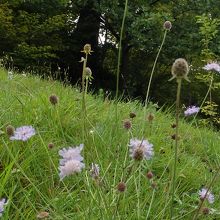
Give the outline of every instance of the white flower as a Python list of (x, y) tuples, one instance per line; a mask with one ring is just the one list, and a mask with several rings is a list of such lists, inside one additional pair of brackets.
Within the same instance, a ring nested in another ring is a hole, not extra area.
[(99, 171), (100, 169), (98, 164), (96, 164), (92, 163), (91, 166), (91, 170), (90, 171), (92, 178), (96, 179), (99, 175)]
[(80, 144), (80, 146), (73, 148), (75, 147), (63, 148), (63, 149), (59, 151), (59, 155), (63, 158), (61, 159), (60, 160), (60, 165), (59, 167), (60, 173), (59, 175), (61, 180), (65, 177), (75, 173), (79, 173), (85, 166), (85, 164), (81, 161), (83, 161), (83, 157), (81, 156), (81, 152), (83, 148), (84, 144)]
[(79, 162), (83, 161), (83, 157), (80, 154), (82, 150), (84, 145), (82, 144), (81, 143), (79, 147), (69, 147), (68, 149), (64, 148), (63, 149), (59, 151), (59, 155), (64, 158), (60, 160), (60, 165), (64, 165), (67, 161), (72, 159), (74, 160), (81, 161)]
[(210, 204), (214, 203), (214, 196), (209, 190), (208, 193), (206, 188), (202, 188), (199, 192), (200, 199), (207, 199)]
[(4, 199), (0, 200), (0, 217), (1, 217), (4, 210), (4, 206), (7, 205), (6, 199), (2, 198)]
[(13, 136), (10, 137), (10, 140), (19, 140), (26, 141), (34, 135), (35, 135), (35, 129), (31, 126), (21, 126), (23, 127), (16, 128), (16, 129)]
[(199, 112), (200, 108), (195, 106), (191, 106), (189, 107), (184, 111), (184, 115), (186, 116), (190, 116), (191, 115)]
[(59, 175), (61, 180), (65, 177), (75, 173), (77, 173), (81, 172), (81, 171), (85, 166), (85, 164), (77, 160), (72, 159), (67, 161), (66, 162), (66, 163), (62, 165), (60, 165), (59, 170), (60, 170), (60, 174)]
[(213, 63), (209, 63), (202, 68), (208, 71), (211, 70), (213, 70), (220, 73), (220, 65), (216, 62), (211, 62)]
[(130, 139), (130, 145), (129, 143), (130, 151), (130, 156), (134, 159), (139, 160), (144, 159), (148, 160), (151, 159), (154, 154), (153, 148), (153, 144), (149, 143), (148, 140), (139, 140), (135, 138), (136, 139)]

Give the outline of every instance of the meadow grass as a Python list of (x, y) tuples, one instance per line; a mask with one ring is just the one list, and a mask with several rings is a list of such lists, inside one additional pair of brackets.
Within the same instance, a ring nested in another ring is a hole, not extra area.
[[(117, 104), (118, 118), (117, 130), (115, 126), (115, 100), (103, 99), (105, 97), (88, 94), (86, 98), (86, 109), (87, 117), (85, 122), (87, 131), (87, 135), (83, 143), (82, 127), (83, 123), (81, 103), (81, 95), (78, 88), (65, 85), (53, 80), (43, 80), (36, 76), (13, 75), (13, 79), (9, 80), (6, 71), (0, 68), (0, 116), (1, 120), (0, 171), (0, 198), (8, 198), (8, 203), (4, 210), (2, 219), (35, 219), (38, 213), (45, 211), (49, 213), (48, 219), (137, 219), (164, 220), (169, 219), (171, 181), (172, 177), (173, 149), (175, 142), (171, 137), (176, 131), (170, 126), (175, 122), (174, 113), (164, 109), (158, 109), (153, 104), (149, 104), (145, 112), (154, 114), (153, 122), (143, 121), (144, 107), (136, 100), (132, 100), (126, 103), (122, 101)], [(178, 162), (176, 174), (176, 184), (174, 204), (174, 219), (192, 219), (200, 201), (198, 192), (203, 186), (208, 187), (220, 163), (219, 133), (207, 128), (199, 128), (196, 123), (190, 124), (190, 118), (186, 120), (181, 116), (179, 127), (180, 139), (178, 151)], [(86, 167), (82, 172), (66, 177), (60, 182), (58, 166), (60, 157), (57, 152), (64, 147), (77, 146), (84, 144), (83, 154)], [(128, 144), (131, 138), (142, 139), (143, 134), (141, 129), (145, 122), (144, 138), (154, 145), (154, 157), (150, 160), (134, 161), (129, 154)], [(26, 142), (10, 140), (5, 131), (8, 124), (18, 127), (25, 125), (32, 125), (38, 133)], [(211, 190), (215, 197), (215, 203), (209, 204), (205, 201), (204, 206), (209, 207), (212, 214), (206, 215), (201, 214), (200, 219), (220, 219), (219, 202), (220, 184), (214, 184)], [(99, 164), (100, 168), (99, 178), (95, 180), (91, 177), (90, 171), (91, 163)], [(131, 120), (132, 128), (128, 131), (123, 126), (123, 121), (129, 118), (129, 112), (135, 112), (137, 116)], [(59, 98), (59, 103), (52, 106), (48, 99), (51, 94), (56, 94)], [(121, 181), (127, 186), (124, 192), (118, 191), (117, 186)], [(155, 175), (149, 180), (146, 175), (149, 170)], [(54, 148), (48, 148), (48, 143), (54, 143)]]

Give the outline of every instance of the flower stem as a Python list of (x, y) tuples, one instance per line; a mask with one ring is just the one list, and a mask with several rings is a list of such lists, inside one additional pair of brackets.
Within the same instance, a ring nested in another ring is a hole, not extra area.
[(154, 198), (155, 193), (155, 189), (153, 189), (153, 191), (150, 203), (147, 214), (146, 219), (147, 220), (149, 216), (152, 206)]
[(177, 88), (176, 105), (176, 126), (175, 141), (174, 158), (173, 172), (172, 183), (171, 200), (171, 206), (170, 215), (170, 219), (172, 219), (173, 215), (173, 206), (175, 194), (176, 176), (176, 171), (178, 155), (178, 151), (179, 137), (179, 111), (180, 99), (181, 87), (182, 79), (177, 79), (177, 84), (178, 84)]

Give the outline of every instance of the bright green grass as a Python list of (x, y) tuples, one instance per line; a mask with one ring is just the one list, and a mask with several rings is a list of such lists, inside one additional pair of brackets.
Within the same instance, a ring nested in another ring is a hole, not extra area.
[[(88, 132), (87, 138), (83, 140), (82, 128), (81, 95), (78, 90), (54, 81), (44, 81), (37, 77), (26, 77), (16, 74), (12, 80), (8, 80), (5, 70), (0, 70), (0, 116), (1, 122), (0, 167), (0, 198), (8, 198), (9, 202), (3, 214), (3, 219), (18, 220), (27, 220), (36, 219), (37, 214), (41, 211), (46, 211), (50, 213), (49, 218), (54, 220), (71, 219), (146, 219), (153, 194), (152, 204), (148, 219), (153, 220), (162, 220), (169, 219), (169, 195), (174, 142), (170, 137), (174, 132), (170, 125), (174, 122), (173, 116), (168, 112), (157, 110), (152, 106), (148, 107), (148, 112), (152, 112), (156, 115), (151, 127), (148, 121), (143, 121), (143, 107), (136, 101), (118, 104), (119, 118), (117, 129), (115, 125), (115, 102), (105, 100), (101, 97), (87, 96), (87, 116), (86, 125)], [(199, 202), (198, 190), (209, 184), (215, 171), (220, 163), (219, 157), (220, 155), (219, 134), (207, 129), (198, 128), (187, 123), (182, 120), (180, 124), (180, 130), (181, 138), (179, 152), (179, 161), (177, 169), (177, 182), (175, 210), (175, 219), (192, 219), (193, 213)], [(58, 150), (64, 147), (76, 146), (85, 143), (83, 154), (86, 167), (82, 173), (67, 177), (60, 181), (58, 167), (59, 159)], [(141, 139), (141, 130), (143, 123), (146, 123), (145, 139), (154, 145), (155, 154), (152, 160), (134, 163), (129, 156), (128, 147), (129, 140), (132, 136)], [(37, 130), (37, 134), (26, 142), (16, 141), (11, 142), (4, 132), (8, 124), (18, 127), (24, 125), (31, 125)], [(220, 187), (218, 178), (216, 183), (211, 189), (215, 196), (215, 202), (211, 205), (205, 202), (205, 205), (215, 210), (213, 215), (202, 216), (198, 219), (220, 219), (219, 209), (220, 205), (219, 198)], [(89, 171), (92, 162), (100, 165), (100, 185), (91, 178)], [(133, 125), (131, 134), (122, 127), (122, 121), (128, 117), (131, 111), (136, 113), (137, 117), (132, 120)], [(150, 181), (146, 178), (146, 174), (150, 169), (154, 174), (154, 182), (158, 184), (156, 190), (152, 189)], [(47, 98), (52, 94), (56, 94), (59, 98), (59, 104), (52, 107)], [(127, 185), (126, 191), (121, 193), (117, 192), (117, 185), (122, 179)], [(52, 149), (48, 149), (48, 145), (51, 141), (56, 146)]]

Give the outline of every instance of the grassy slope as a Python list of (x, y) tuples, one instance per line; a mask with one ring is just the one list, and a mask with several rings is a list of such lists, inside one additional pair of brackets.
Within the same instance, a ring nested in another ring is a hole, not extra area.
[[(146, 172), (151, 169), (155, 175), (154, 180), (158, 186), (155, 192), (149, 219), (169, 219), (168, 195), (171, 172), (172, 147), (174, 143), (170, 136), (174, 131), (170, 125), (174, 122), (171, 114), (155, 110), (152, 105), (147, 112), (153, 112), (155, 116), (152, 126), (146, 122), (145, 138), (154, 145), (155, 155), (151, 161), (144, 161), (140, 164), (134, 162), (129, 158), (127, 145), (131, 136), (142, 139), (140, 129), (143, 123), (143, 110), (138, 102), (119, 103), (119, 111), (118, 130), (114, 129), (114, 114), (115, 106), (113, 102), (103, 101), (102, 97), (87, 96), (87, 128), (89, 132), (87, 139), (83, 141), (81, 110), (81, 96), (77, 89), (69, 87), (64, 88), (60, 83), (52, 81), (43, 81), (36, 77), (24, 77), (17, 74), (13, 80), (8, 80), (5, 70), (0, 70), (0, 106), (1, 130), (5, 132), (5, 128), (9, 123), (16, 127), (24, 125), (32, 125), (37, 131), (37, 135), (26, 142), (15, 141), (11, 142), (4, 133), (0, 136), (1, 140), (0, 151), (0, 197), (10, 198), (2, 219), (35, 219), (38, 212), (47, 210), (50, 214), (49, 219), (146, 219), (153, 191), (150, 182), (145, 176)], [(177, 219), (192, 219), (192, 212), (198, 204), (198, 189), (210, 182), (219, 161), (220, 149), (218, 135), (210, 130), (193, 127), (181, 120), (180, 132), (181, 136), (181, 145), (179, 150), (178, 177), (178, 189), (176, 193), (175, 215)], [(83, 153), (86, 168), (82, 173), (65, 178), (63, 182), (59, 181), (58, 170), (58, 163), (59, 159), (58, 150), (65, 147), (78, 145), (83, 142), (85, 146)], [(90, 176), (89, 171), (92, 162), (100, 165), (101, 184), (97, 184)], [(125, 131), (122, 126), (122, 120), (127, 118), (132, 110), (138, 115), (133, 121), (132, 133)], [(215, 203), (207, 206), (216, 209), (220, 207), (219, 198), (220, 184), (215, 184), (212, 190), (216, 197)], [(122, 176), (127, 185), (125, 193), (119, 193), (116, 187)], [(59, 98), (59, 105), (55, 107), (48, 102), (48, 96), (55, 93)], [(46, 147), (51, 141), (56, 145), (52, 150)], [(220, 218), (216, 213), (203, 219)], [(133, 166), (131, 172), (127, 166)]]

